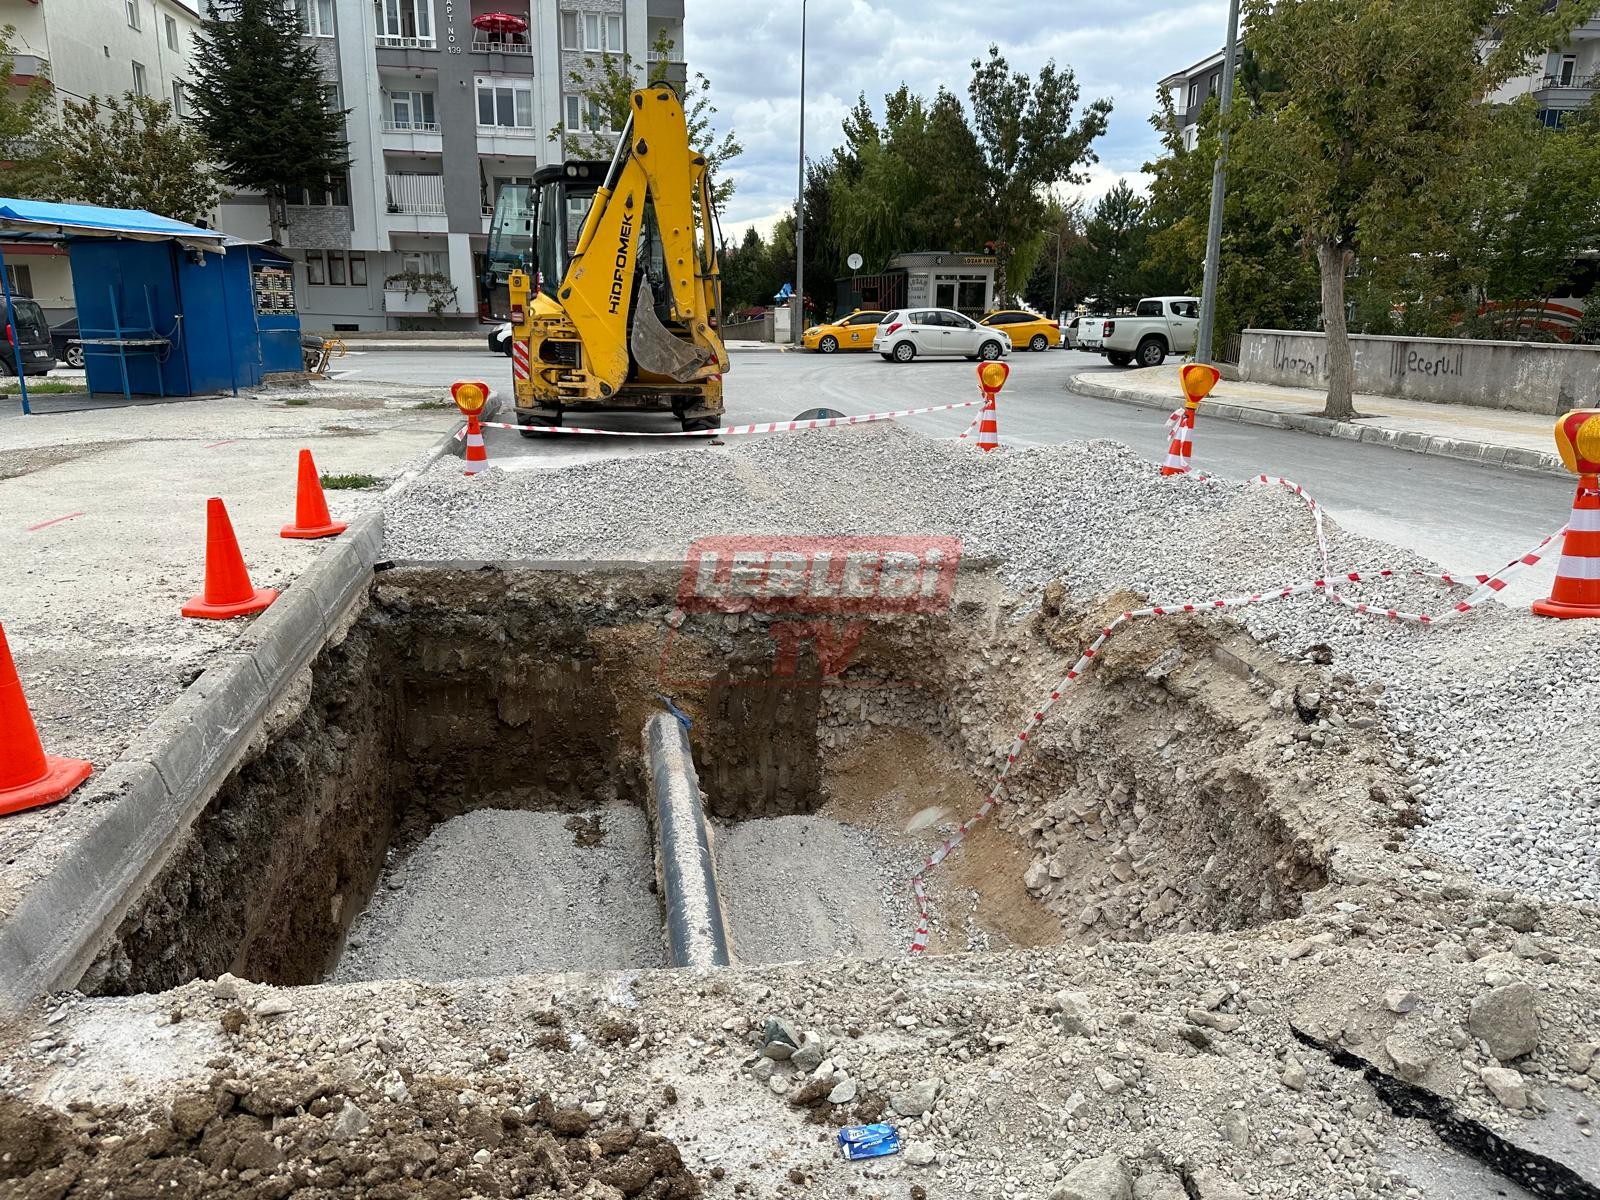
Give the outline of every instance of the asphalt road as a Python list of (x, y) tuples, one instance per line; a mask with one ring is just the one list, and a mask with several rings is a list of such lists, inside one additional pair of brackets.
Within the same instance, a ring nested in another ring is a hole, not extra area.
[[(1196, 434), (1196, 465), (1211, 473), (1243, 479), (1262, 472), (1300, 481), (1347, 529), (1415, 549), (1457, 572), (1495, 569), (1562, 524), (1571, 505), (1573, 486), (1559, 477), (1480, 466), (1302, 433), (1202, 420)], [(816, 406), (857, 414), (948, 403), (975, 395), (974, 365), (962, 360), (890, 364), (871, 354), (824, 356), (792, 352), (736, 352), (726, 385), (727, 417), (730, 424), (785, 420)], [(1010, 355), (1011, 375), (999, 401), (1001, 443), (1018, 447), (1097, 437), (1123, 441), (1156, 462), (1165, 454), (1164, 413), (1077, 394), (1067, 388), (1070, 375), (1086, 370), (1114, 370), (1095, 357), (1070, 351)], [(509, 359), (465, 346), (461, 352), (365, 352), (339, 364), (363, 382), (449, 383), (463, 377), (482, 378), (497, 390), (509, 387)], [(489, 430), (487, 440), (491, 460), (508, 469), (540, 469), (600, 457), (653, 452), (687, 452), (683, 439), (561, 436), (528, 440), (511, 431)], [(668, 432), (678, 427), (668, 415), (593, 414), (580, 423), (606, 429)], [(968, 425), (973, 409), (906, 419), (908, 424), (933, 436), (953, 437)]]

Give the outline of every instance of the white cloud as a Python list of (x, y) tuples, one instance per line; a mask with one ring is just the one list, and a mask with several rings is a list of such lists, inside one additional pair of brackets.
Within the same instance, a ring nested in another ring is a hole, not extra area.
[[(971, 61), (996, 42), (1014, 69), (1032, 74), (1048, 59), (1075, 69), (1084, 103), (1104, 96), (1114, 102), (1108, 133), (1095, 147), (1101, 161), (1083, 168), (1090, 181), (1078, 190), (1092, 201), (1123, 176), (1142, 191), (1149, 186), (1140, 169), (1160, 151), (1150, 120), (1159, 79), (1213, 51), (1224, 39), (1225, 0), (1145, 0), (1138, 6), (1107, 4), (1072, 10), (1045, 0), (1011, 0), (988, 9), (965, 0), (926, 0), (914, 5), (868, 0), (808, 0), (806, 147), (808, 159), (820, 158), (841, 141), (840, 123), (860, 92), (875, 106), (902, 82), (926, 95), (943, 85), (965, 101)], [(800, 2), (781, 0), (767, 8), (730, 14), (725, 0), (686, 0), (685, 41), (691, 68), (709, 76), (718, 130), (733, 129), (746, 148), (730, 169), (738, 188), (723, 222), (726, 231), (771, 221), (793, 204), (797, 178), (799, 110)]]

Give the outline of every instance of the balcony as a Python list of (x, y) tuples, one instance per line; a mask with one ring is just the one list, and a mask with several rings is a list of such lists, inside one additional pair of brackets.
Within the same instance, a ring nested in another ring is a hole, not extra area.
[(447, 230), (446, 207), (442, 174), (386, 174), (387, 225), (391, 232), (414, 232), (441, 233)]
[(383, 148), (387, 151), (437, 154), (442, 152), (442, 137), (439, 123), (418, 121), (400, 122), (386, 120), (381, 123)]
[(404, 49), (435, 50), (437, 45), (433, 36), (421, 37), (393, 36), (380, 34), (375, 37), (375, 43), (379, 48)]
[(511, 55), (532, 56), (534, 48), (528, 43), (497, 39), (475, 37), (470, 45), (473, 53), (494, 53)]

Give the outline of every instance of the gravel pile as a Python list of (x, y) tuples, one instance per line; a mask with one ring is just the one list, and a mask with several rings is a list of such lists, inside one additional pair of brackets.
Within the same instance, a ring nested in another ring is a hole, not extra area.
[[(1281, 489), (1164, 479), (1118, 442), (1091, 441), (985, 455), (890, 424), (784, 436), (528, 473), (490, 472), (469, 482), (447, 463), (430, 472), (387, 510), (388, 554), (397, 559), (674, 559), (698, 536), (721, 533), (957, 534), (969, 558), (993, 558), (1008, 583), (1026, 594), (1057, 578), (1084, 604), (1126, 589), (1158, 601), (1252, 592), (1312, 577), (1321, 569), (1305, 505)], [(1247, 609), (1237, 619), (1292, 658), (1320, 645), (1331, 651), (1330, 675), (1363, 686), (1380, 685), (1390, 732), (1421, 756), (1405, 758), (1412, 797), (1424, 802), (1431, 824), (1414, 834), (1422, 844), (1457, 860), (1488, 882), (1571, 899), (1600, 900), (1600, 854), (1592, 832), (1600, 810), (1600, 750), (1590, 727), (1600, 704), (1600, 622), (1551, 622), (1492, 605), (1448, 627), (1419, 630), (1339, 610), (1314, 596)], [(1424, 559), (1386, 544), (1345, 535), (1330, 524), (1336, 569), (1426, 569)], [(1404, 609), (1441, 612), (1456, 595), (1421, 579), (1361, 586), (1361, 598)]]
[(331, 975), (331, 982), (405, 978), (438, 981), (471, 977), (664, 966), (665, 958), (654, 883), (653, 849), (642, 809), (617, 806), (576, 818), (567, 813), (479, 810), (437, 825), (421, 845), (387, 869), (369, 906), (352, 927), (346, 954)]

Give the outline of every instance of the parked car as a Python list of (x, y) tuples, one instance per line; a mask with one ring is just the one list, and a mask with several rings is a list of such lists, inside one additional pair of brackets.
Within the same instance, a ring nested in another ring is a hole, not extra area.
[(76, 316), (51, 327), (51, 341), (55, 357), (69, 367), (80, 368), (84, 367), (84, 353), (79, 337), (79, 325)]
[(1012, 343), (1003, 333), (983, 325), (956, 311), (944, 309), (903, 309), (887, 313), (877, 327), (872, 348), (886, 360), (907, 363), (920, 355), (939, 356), (961, 356), (970, 359), (994, 360), (1010, 353)]
[(1009, 337), (1013, 348), (1042, 352), (1052, 347), (1061, 345), (1061, 331), (1056, 322), (1037, 314), (1021, 310), (1001, 310), (987, 314), (979, 324), (1004, 331)]
[(1153, 297), (1139, 300), (1132, 315), (1103, 318), (1084, 318), (1080, 326), (1080, 347), (1103, 354), (1115, 366), (1127, 366), (1135, 362), (1142, 367), (1159, 367), (1169, 353), (1187, 353), (1195, 349), (1200, 302), (1194, 297)]
[(512, 352), (512, 325), (508, 322), (491, 328), (487, 336), (487, 344), (490, 352), (510, 356)]
[(57, 365), (51, 341), (50, 329), (40, 306), (32, 299), (17, 297), (12, 300), (16, 318), (16, 327), (7, 321), (4, 341), (0, 343), (0, 374), (16, 375), (20, 360), (23, 375), (45, 374)]
[(857, 310), (834, 322), (816, 325), (806, 329), (802, 335), (802, 344), (805, 349), (831, 354), (841, 350), (871, 350), (878, 324), (886, 314), (881, 310)]

